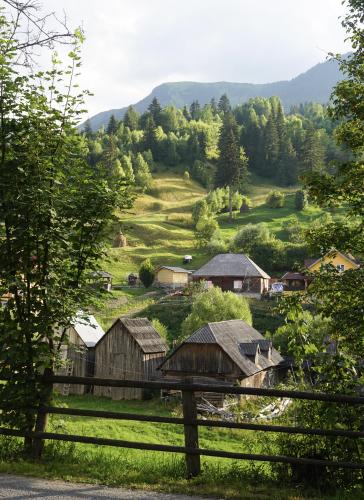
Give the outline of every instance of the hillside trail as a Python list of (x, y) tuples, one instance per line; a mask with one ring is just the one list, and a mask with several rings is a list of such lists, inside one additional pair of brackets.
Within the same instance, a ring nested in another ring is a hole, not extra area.
[(73, 483), (56, 480), (51, 480), (24, 476), (0, 474), (0, 498), (21, 500), (30, 498), (35, 499), (52, 500), (60, 498), (64, 500), (77, 500), (81, 499), (94, 500), (114, 499), (137, 500), (150, 500), (154, 499), (159, 500), (219, 500), (210, 498), (191, 496), (147, 491), (133, 490), (122, 488), (110, 488), (105, 486), (79, 483)]

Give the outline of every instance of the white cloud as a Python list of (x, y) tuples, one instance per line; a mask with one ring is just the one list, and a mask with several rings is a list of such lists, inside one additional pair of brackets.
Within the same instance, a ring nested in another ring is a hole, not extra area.
[(292, 78), (315, 64), (324, 60), (327, 52), (343, 52), (350, 49), (344, 42), (345, 35), (338, 19), (344, 11), (340, 0), (182, 0), (82, 0), (46, 0), (43, 8), (59, 12), (65, 9), (72, 25), (83, 24), (87, 38), (84, 46), (81, 84), (96, 95), (88, 100), (90, 115), (108, 109), (121, 107), (137, 101), (149, 93), (153, 87), (165, 81), (191, 80), (206, 81), (234, 81), (259, 83)]

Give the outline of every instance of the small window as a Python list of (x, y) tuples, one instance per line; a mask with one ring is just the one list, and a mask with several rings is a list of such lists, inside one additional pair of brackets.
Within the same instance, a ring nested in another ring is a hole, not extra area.
[(235, 290), (239, 290), (242, 289), (243, 284), (242, 280), (234, 280), (234, 288)]
[(346, 269), (345, 268), (344, 264), (338, 264), (336, 267), (338, 271), (338, 272), (342, 272)]

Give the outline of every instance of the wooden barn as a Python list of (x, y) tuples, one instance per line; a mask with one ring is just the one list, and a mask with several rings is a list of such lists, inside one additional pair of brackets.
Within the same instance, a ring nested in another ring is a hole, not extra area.
[(188, 285), (189, 279), (191, 272), (183, 268), (170, 266), (160, 266), (156, 271), (155, 280), (155, 284), (158, 286), (175, 289), (179, 288), (183, 288)]
[(267, 387), (274, 384), (278, 375), (277, 371), (282, 365), (284, 361), (280, 354), (273, 346), (271, 341), (264, 338), (259, 332), (242, 320), (230, 320), (221, 322), (209, 323), (199, 329), (176, 348), (165, 360), (159, 368), (165, 377), (180, 379), (193, 377), (195, 380), (202, 376), (205, 382), (208, 378), (210, 383), (225, 382), (232, 384), (237, 383), (243, 387)]
[(232, 291), (237, 293), (256, 294), (261, 294), (268, 289), (269, 285), (270, 276), (254, 263), (250, 258), (243, 254), (226, 253), (217, 255), (214, 257), (203, 266), (192, 274), (192, 279), (195, 281), (205, 280), (209, 285), (219, 286), (224, 291)]
[[(103, 337), (104, 331), (93, 316), (81, 313), (79, 313), (68, 330), (67, 333), (67, 342), (61, 348), (61, 356), (65, 365), (57, 371), (57, 375), (90, 376), (94, 376), (95, 360), (95, 346), (99, 340)], [(60, 384), (55, 387), (64, 395), (73, 394), (81, 395), (88, 391), (88, 386), (76, 385)]]
[[(99, 378), (112, 378), (138, 380), (151, 380), (160, 378), (161, 374), (156, 370), (165, 357), (168, 347), (147, 318), (118, 318), (95, 347), (95, 376)], [(110, 397), (115, 400), (128, 399), (144, 399), (146, 393), (141, 389), (131, 388), (94, 387), (94, 395)]]

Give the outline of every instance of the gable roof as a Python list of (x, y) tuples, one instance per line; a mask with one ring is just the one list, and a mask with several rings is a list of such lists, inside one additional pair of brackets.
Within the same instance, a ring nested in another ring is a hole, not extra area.
[(248, 277), (258, 277), (267, 279), (271, 279), (269, 275), (253, 262), (250, 258), (243, 254), (225, 253), (227, 254), (219, 254), (214, 257), (198, 270), (193, 273), (193, 276), (202, 277), (225, 276), (250, 278)]
[(304, 262), (305, 267), (309, 269), (321, 261), (327, 256), (331, 253), (339, 254), (340, 255), (346, 260), (352, 263), (358, 267), (360, 266), (359, 262), (358, 261), (353, 255), (340, 252), (340, 251), (333, 250), (332, 252), (328, 252), (324, 255), (318, 258), (313, 258), (305, 259)]
[(168, 348), (166, 342), (162, 339), (154, 328), (151, 322), (146, 318), (118, 318), (105, 334), (105, 338), (118, 322), (120, 322), (134, 339), (141, 349), (146, 354), (167, 352)]
[(162, 269), (166, 269), (176, 273), (191, 273), (191, 271), (185, 269), (180, 267), (168, 266), (161, 266), (157, 269), (156, 273), (157, 272)]
[(87, 347), (94, 347), (104, 335), (105, 333), (93, 315), (89, 315), (79, 312), (76, 317), (72, 322), (72, 326)]
[[(159, 367), (160, 370), (170, 358), (185, 344), (218, 344), (220, 347), (240, 369), (246, 376), (250, 376), (263, 370), (277, 365), (284, 360), (277, 350), (273, 348), (271, 342), (266, 340), (259, 332), (242, 320), (229, 320), (220, 322), (208, 323), (196, 331), (173, 351)], [(252, 355), (255, 355), (259, 348), (257, 363), (250, 359)], [(264, 356), (261, 352), (267, 352), (271, 347), (271, 358)], [(252, 346), (250, 349), (247, 344)]]
[(299, 272), (291, 272), (289, 271), (284, 274), (281, 279), (283, 280), (287, 279), (290, 280), (303, 280), (308, 278), (301, 273)]

